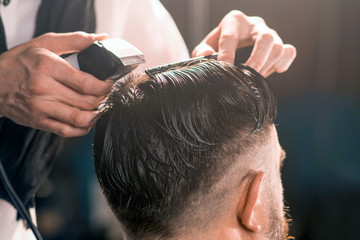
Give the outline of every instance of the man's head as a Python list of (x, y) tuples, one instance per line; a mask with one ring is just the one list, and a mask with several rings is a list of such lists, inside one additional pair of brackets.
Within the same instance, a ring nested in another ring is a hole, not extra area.
[(120, 222), (129, 239), (240, 239), (245, 236), (275, 239), (282, 239), (286, 230), (283, 211), (280, 171), (281, 150), (274, 125), (276, 110), (276, 101), (266, 81), (256, 72), (245, 66), (235, 66), (221, 62), (210, 61), (183, 68), (170, 70), (137, 78), (132, 77), (125, 82), (116, 86), (97, 120), (93, 151), (98, 179), (109, 204)]

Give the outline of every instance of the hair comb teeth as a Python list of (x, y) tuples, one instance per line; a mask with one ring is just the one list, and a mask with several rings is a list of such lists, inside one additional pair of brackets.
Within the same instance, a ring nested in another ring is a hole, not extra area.
[(145, 72), (148, 76), (149, 76), (162, 72), (168, 71), (174, 69), (192, 65), (206, 61), (210, 59), (217, 60), (218, 53), (213, 53), (215, 54), (210, 55), (193, 58), (183, 61), (176, 62), (168, 64), (158, 66), (151, 68), (146, 69)]

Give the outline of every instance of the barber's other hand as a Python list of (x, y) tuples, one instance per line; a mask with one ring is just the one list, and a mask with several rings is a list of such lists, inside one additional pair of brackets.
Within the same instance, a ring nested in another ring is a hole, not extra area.
[(89, 130), (96, 112), (93, 110), (110, 90), (111, 83), (98, 80), (93, 76), (76, 69), (60, 57), (59, 55), (83, 50), (97, 40), (104, 40), (107, 36), (103, 34), (99, 35), (80, 32), (58, 34), (48, 33), (9, 50), (0, 55), (0, 116), (5, 116), (18, 124), (55, 133), (62, 136), (69, 137), (85, 135)]
[(208, 55), (218, 51), (219, 52), (218, 59), (224, 61), (234, 64), (235, 50), (238, 48), (254, 45), (251, 55), (245, 64), (253, 68), (265, 77), (266, 77), (275, 72), (281, 73), (286, 71), (296, 57), (296, 51), (295, 47), (289, 44), (284, 44), (276, 32), (268, 27), (262, 18), (258, 17), (250, 17), (239, 11), (235, 10), (227, 14), (216, 28), (208, 34), (205, 38), (194, 50), (192, 54), (193, 57)]

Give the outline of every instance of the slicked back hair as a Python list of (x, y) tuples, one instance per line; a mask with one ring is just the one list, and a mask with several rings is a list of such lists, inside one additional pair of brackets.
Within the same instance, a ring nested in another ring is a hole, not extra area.
[(265, 79), (251, 68), (243, 65), (235, 66), (222, 62), (208, 61), (178, 69), (172, 69), (148, 76), (130, 77), (124, 82), (116, 84), (111, 94), (97, 119), (93, 150), (96, 171), (100, 184), (110, 206), (130, 239), (158, 239), (174, 237), (177, 233), (177, 228), (184, 227), (196, 215), (185, 216), (185, 222), (183, 214), (194, 205), (188, 202), (196, 196), (204, 196), (210, 192), (213, 186), (227, 171), (234, 163), (233, 155), (243, 153), (250, 145), (255, 144), (266, 130), (274, 121), (276, 113), (276, 101)]

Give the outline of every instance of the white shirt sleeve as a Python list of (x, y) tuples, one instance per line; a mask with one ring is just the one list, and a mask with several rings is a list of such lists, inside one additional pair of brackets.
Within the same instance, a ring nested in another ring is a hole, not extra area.
[(143, 72), (146, 68), (154, 66), (182, 60), (188, 59), (189, 55), (188, 50), (182, 37), (175, 23), (170, 15), (158, 0), (103, 0), (95, 2), (95, 7), (97, 19), (97, 33), (107, 32), (111, 38), (120, 38), (129, 42), (141, 50), (144, 54), (146, 63), (139, 66), (136, 70), (138, 72)]
[(6, 36), (6, 40), (8, 49), (23, 43), (32, 39), (35, 31), (35, 27), (36, 17), (37, 11), (41, 3), (41, 0), (25, 0), (27, 1), (19, 0), (11, 0), (10, 4), (6, 6), (0, 4), (0, 12), (4, 27)]
[[(0, 239), (21, 240), (36, 240), (34, 235), (30, 229), (25, 229), (25, 222), (21, 220), (19, 221), (16, 220), (17, 216), (17, 211), (11, 204), (4, 200), (0, 198), (0, 216), (1, 214), (0, 223)], [(32, 218), (34, 223), (36, 222), (35, 208), (30, 209), (30, 214)]]

